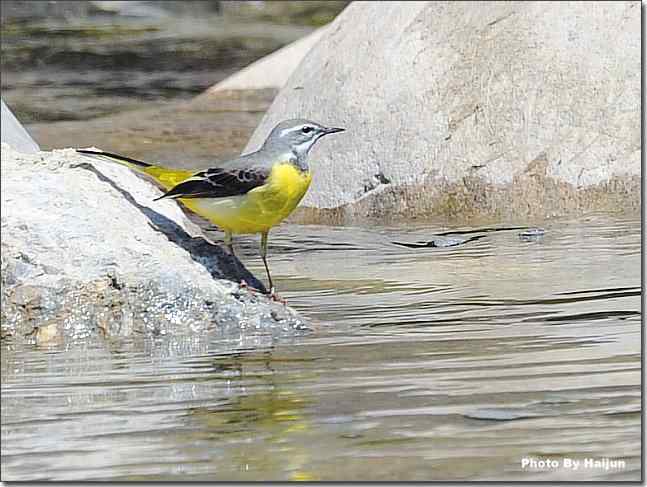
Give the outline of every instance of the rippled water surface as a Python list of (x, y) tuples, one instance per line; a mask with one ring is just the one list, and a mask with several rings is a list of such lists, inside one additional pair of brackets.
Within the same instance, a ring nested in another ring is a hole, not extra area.
[[(247, 331), (238, 336), (141, 337), (123, 342), (90, 341), (61, 347), (22, 348), (5, 341), (2, 345), (2, 480), (159, 479), (444, 480), (640, 479), (641, 359), (640, 221), (596, 217), (546, 223), (544, 238), (523, 242), (516, 231), (491, 232), (460, 247), (413, 249), (392, 245), (392, 241), (418, 242), (448, 228), (427, 226), (366, 229), (284, 225), (271, 238), (271, 266), (284, 298), (312, 320), (312, 331), (279, 339)], [(607, 458), (623, 460), (627, 468), (523, 470), (521, 458)], [(263, 276), (253, 239), (241, 239), (239, 253), (252, 270)]]

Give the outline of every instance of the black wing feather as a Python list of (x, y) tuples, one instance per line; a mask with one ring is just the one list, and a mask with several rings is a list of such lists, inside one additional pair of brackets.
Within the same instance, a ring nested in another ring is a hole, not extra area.
[(269, 176), (269, 169), (262, 168), (250, 169), (229, 169), (213, 168), (195, 174), (190, 178), (178, 184), (158, 199), (169, 198), (216, 198), (243, 195), (255, 188), (264, 184)]

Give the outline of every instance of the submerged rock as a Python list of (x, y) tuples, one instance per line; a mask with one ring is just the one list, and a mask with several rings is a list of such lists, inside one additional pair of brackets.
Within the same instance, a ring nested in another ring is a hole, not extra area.
[(640, 70), (640, 9), (636, 2), (586, 3), (501, 2), (497, 3), (431, 2), (356, 2), (347, 7), (326, 30), (279, 93), (245, 150), (255, 150), (277, 120), (298, 116), (348, 128), (346, 133), (313, 150), (312, 165), (315, 175), (312, 188), (303, 204), (311, 209), (302, 214), (302, 221), (351, 222), (371, 218), (421, 216), (480, 219), (541, 218), (592, 210), (640, 210)]
[(533, 227), (534, 228), (529, 228), (523, 231), (518, 234), (520, 239), (524, 241), (532, 241), (541, 239), (545, 235), (545, 231), (543, 228)]
[(70, 150), (22, 154), (2, 144), (2, 267), (2, 335), (39, 336), (38, 328), (48, 327), (45, 336), (79, 337), (97, 333), (110, 336), (128, 336), (134, 333), (157, 334), (199, 332), (215, 327), (283, 333), (303, 328), (305, 323), (294, 310), (241, 288), (238, 284), (242, 278), (258, 289), (263, 287), (243, 266), (220, 247), (205, 240), (174, 201), (152, 202), (161, 193), (152, 185), (124, 167), (87, 159)]
[(445, 232), (432, 236), (431, 240), (423, 242), (402, 242), (394, 241), (393, 244), (410, 248), (438, 248), (453, 247), (461, 245), (484, 238), (488, 233), (497, 232), (506, 232), (516, 230), (523, 230), (517, 234), (522, 241), (532, 241), (540, 239), (545, 233), (545, 229), (535, 227), (501, 226), (499, 227), (484, 227), (467, 230), (454, 230)]
[(393, 241), (393, 244), (410, 248), (442, 248), (458, 246), (470, 242), (481, 239), (485, 235), (478, 235), (465, 237), (461, 236), (445, 236), (439, 235), (434, 237), (430, 240), (425, 242), (416, 242), (410, 243)]

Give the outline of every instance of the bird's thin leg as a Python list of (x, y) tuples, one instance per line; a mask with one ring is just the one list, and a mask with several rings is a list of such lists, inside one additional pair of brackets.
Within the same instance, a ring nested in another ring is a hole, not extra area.
[(233, 235), (229, 232), (227, 232), (225, 236), (225, 241), (229, 251), (232, 256), (236, 256), (234, 249), (233, 239)]
[(268, 278), (269, 284), (269, 293), (272, 299), (285, 305), (287, 304), (287, 301), (283, 299), (277, 294), (274, 286), (272, 280), (267, 261), (267, 252), (268, 236), (268, 232), (263, 232), (261, 236), (261, 252), (262, 259), (264, 263)]
[(261, 255), (266, 271), (268, 277), (270, 293), (274, 295), (274, 288), (272, 280), (267, 261), (267, 252), (268, 236), (268, 232), (263, 232), (261, 236), (261, 242), (260, 251)]

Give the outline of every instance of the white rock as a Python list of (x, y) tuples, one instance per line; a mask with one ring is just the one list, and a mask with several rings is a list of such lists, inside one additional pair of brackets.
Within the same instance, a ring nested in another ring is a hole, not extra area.
[[(246, 152), (257, 148), (275, 123), (286, 118), (303, 117), (349, 130), (317, 145), (313, 151), (314, 184), (303, 204), (316, 208), (332, 208), (360, 202), (367, 193), (375, 198), (368, 211), (411, 211), (441, 211), (440, 200), (453, 190), (479, 211), (529, 211), (548, 212), (549, 206), (566, 210), (608, 200), (577, 196), (576, 191), (601, 185), (601, 193), (614, 193), (623, 202), (639, 207), (641, 74), (639, 3), (631, 2), (431, 2), (354, 2), (336, 18), (281, 90), (248, 144)], [(544, 178), (536, 185), (528, 175), (532, 173)], [(408, 189), (378, 192), (383, 186)], [(629, 183), (609, 183), (614, 177)]]
[(255, 326), (269, 330), (299, 327), (303, 323), (293, 310), (240, 289), (237, 283), (242, 277), (254, 284), (255, 279), (220, 247), (203, 239), (199, 229), (189, 221), (174, 201), (152, 201), (162, 193), (149, 182), (138, 177), (127, 168), (86, 158), (69, 149), (25, 155), (2, 143), (2, 300), (3, 326), (20, 330), (26, 326), (43, 326), (55, 322), (74, 335), (91, 333), (97, 327), (110, 328), (109, 332), (124, 335), (135, 329), (157, 333), (204, 330), (212, 326), (233, 327)]
[(308, 35), (264, 57), (225, 79), (207, 90), (206, 94), (213, 94), (220, 91), (229, 90), (251, 90), (272, 88), (281, 89), (302, 60), (323, 35), (328, 26), (324, 26), (314, 31)]
[(8, 144), (16, 150), (25, 153), (34, 153), (40, 150), (39, 146), (32, 138), (26, 130), (20, 123), (5, 103), (4, 100), (0, 100), (1, 108), (1, 123), (0, 142)]

